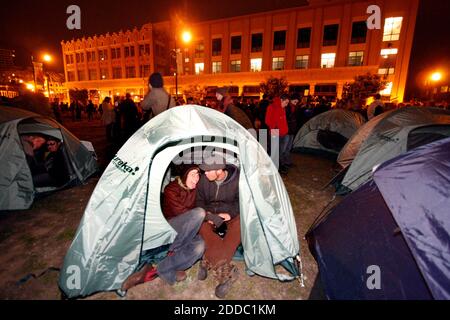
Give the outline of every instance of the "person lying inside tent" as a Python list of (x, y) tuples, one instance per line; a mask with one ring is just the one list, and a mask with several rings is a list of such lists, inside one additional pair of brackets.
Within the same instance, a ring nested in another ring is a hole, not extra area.
[(209, 270), (212, 270), (217, 282), (215, 293), (218, 298), (224, 298), (237, 278), (238, 274), (238, 268), (230, 262), (241, 242), (240, 231), (239, 179), (239, 169), (232, 165), (227, 165), (225, 159), (219, 154), (215, 153), (209, 157), (199, 167), (206, 174), (201, 177), (198, 188), (196, 205), (206, 210), (207, 213), (206, 220), (200, 229), (200, 234), (204, 239), (206, 246), (205, 254), (200, 264), (198, 276), (198, 280), (205, 280)]
[(69, 173), (67, 169), (64, 153), (62, 141), (52, 137), (47, 140), (46, 144), (48, 153), (45, 159), (45, 164), (50, 180), (48, 186), (61, 186), (65, 184), (69, 179)]
[(167, 255), (156, 267), (152, 265), (147, 264), (139, 271), (129, 276), (122, 285), (121, 290), (126, 291), (137, 285), (154, 279), (158, 276), (167, 283), (171, 285), (178, 281), (182, 281), (186, 279), (186, 275), (185, 271), (195, 263), (203, 256), (205, 248), (205, 243), (198, 233), (207, 213), (201, 208), (195, 207), (196, 192), (196, 188), (200, 178), (200, 171), (197, 165), (185, 165), (182, 169), (182, 174), (164, 188), (163, 213), (168, 222), (177, 233), (177, 235), (170, 247)]
[(25, 134), (20, 136), (27, 163), (30, 169), (33, 181), (34, 187), (40, 187), (45, 185), (48, 175), (45, 165), (44, 160), (44, 152), (43, 148), (46, 143), (46, 139), (44, 136), (37, 134)]

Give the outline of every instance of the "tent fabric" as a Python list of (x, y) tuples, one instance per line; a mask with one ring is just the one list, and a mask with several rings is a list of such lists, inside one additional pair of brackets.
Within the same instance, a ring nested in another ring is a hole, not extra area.
[(32, 204), (35, 197), (40, 191), (34, 187), (30, 170), (25, 156), (20, 138), (20, 134), (25, 133), (40, 133), (45, 134), (59, 138), (62, 138), (70, 167), (73, 171), (70, 181), (83, 183), (92, 175), (98, 171), (96, 159), (92, 155), (82, 144), (78, 139), (65, 128), (54, 120), (34, 113), (19, 109), (10, 107), (0, 107), (0, 160), (5, 166), (0, 175), (0, 210), (15, 210), (28, 209)]
[(356, 132), (356, 130), (364, 124), (365, 120), (361, 114), (351, 111), (339, 109), (335, 109), (320, 114), (314, 117), (304, 124), (299, 131), (296, 136), (293, 143), (293, 149), (301, 151), (310, 149), (317, 150), (321, 150), (335, 154), (339, 153), (339, 150), (331, 149), (326, 147), (319, 142), (317, 137), (320, 130), (325, 130), (340, 134), (342, 136), (348, 139)]
[[(66, 255), (59, 282), (60, 289), (70, 298), (89, 295), (99, 291), (118, 290), (123, 282), (138, 266), (143, 249), (149, 250), (170, 243), (176, 234), (164, 218), (160, 208), (160, 192), (166, 170), (167, 159), (180, 149), (189, 148), (194, 144), (210, 146), (212, 137), (218, 138), (220, 146), (237, 152), (241, 171), (239, 185), (241, 220), (241, 236), (247, 268), (253, 273), (280, 280), (292, 280), (289, 276), (278, 274), (274, 266), (299, 255), (299, 246), (295, 221), (287, 192), (275, 166), (263, 148), (251, 134), (236, 122), (220, 112), (199, 106), (181, 106), (169, 110), (155, 117), (133, 135), (117, 154), (105, 171), (92, 194), (73, 242)], [(79, 273), (78, 282), (72, 282), (75, 272)]]
[(338, 157), (338, 162), (344, 167), (350, 165), (349, 169), (342, 181), (342, 185), (350, 190), (355, 190), (370, 178), (374, 168), (384, 162), (408, 151), (408, 139), (411, 132), (416, 129), (426, 127), (436, 126), (437, 130), (433, 134), (450, 135), (449, 127), (450, 125), (450, 112), (442, 109), (413, 107), (409, 107), (391, 111), (376, 117), (370, 121), (356, 132), (344, 147)]
[[(306, 237), (312, 254), (318, 263), (319, 273), (326, 297), (333, 300), (428, 300), (432, 298), (414, 259), (401, 233), (396, 233), (397, 226), (374, 181), (370, 181), (348, 196), (333, 209), (329, 213), (320, 223), (312, 227)], [(378, 266), (380, 273), (380, 290), (368, 288), (367, 282), (372, 283), (369, 278), (373, 273), (370, 266)]]
[[(448, 300), (450, 296), (450, 254), (448, 247), (450, 240), (450, 218), (449, 214), (450, 200), (450, 137), (420, 147), (386, 162), (374, 172), (373, 178), (347, 197), (323, 218), (310, 228), (307, 238), (310, 249), (317, 261), (327, 296), (331, 299), (443, 299)], [(367, 286), (368, 275), (367, 268), (374, 265), (378, 266), (381, 273), (381, 290), (370, 290)]]
[(400, 227), (430, 289), (436, 299), (450, 299), (450, 212), (450, 137), (416, 149), (412, 152), (407, 153), (404, 157), (386, 163), (375, 172), (373, 177), (395, 220)]

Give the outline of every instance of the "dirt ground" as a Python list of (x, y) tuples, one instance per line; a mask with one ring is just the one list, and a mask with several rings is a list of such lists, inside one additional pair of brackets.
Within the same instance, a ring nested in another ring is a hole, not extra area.
[[(99, 179), (99, 175), (90, 179), (87, 184), (58, 192), (44, 198), (36, 200), (30, 210), (0, 213), (0, 299), (25, 299), (36, 300), (61, 299), (57, 283), (59, 272), (50, 271), (38, 279), (32, 278), (22, 284), (17, 282), (30, 273), (38, 275), (49, 267), (60, 267), (73, 238), (88, 201)], [(244, 262), (236, 262), (240, 272), (239, 280), (235, 284), (226, 299), (232, 300), (290, 300), (319, 299), (324, 297), (314, 284), (317, 276), (317, 266), (307, 247), (304, 236), (309, 227), (333, 197), (333, 189), (329, 187), (322, 191), (322, 187), (333, 177), (333, 161), (314, 156), (293, 154), (295, 166), (283, 179), (289, 194), (296, 220), (305, 280), (305, 287), (300, 286), (299, 281), (283, 282), (258, 276), (249, 277), (245, 272)], [(188, 279), (171, 287), (159, 279), (138, 286), (128, 291), (126, 297), (120, 297), (114, 292), (99, 293), (85, 299), (126, 299), (163, 300), (167, 299), (190, 300), (212, 300), (217, 299), (214, 294), (214, 283), (211, 277), (202, 282), (196, 279), (198, 263), (187, 271)], [(87, 140), (92, 142), (99, 157), (99, 165), (103, 168), (108, 164), (104, 130), (99, 120), (78, 122), (73, 122), (64, 117), (64, 125), (81, 140)]]

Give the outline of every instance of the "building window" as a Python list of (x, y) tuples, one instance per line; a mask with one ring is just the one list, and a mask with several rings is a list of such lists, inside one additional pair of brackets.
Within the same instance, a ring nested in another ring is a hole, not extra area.
[(148, 44), (141, 44), (143, 45), (139, 45), (139, 55), (140, 57), (150, 55), (150, 45)]
[(392, 17), (390, 18), (386, 18), (385, 21), (384, 32), (383, 37), (383, 41), (394, 41), (399, 40), (402, 23), (403, 18), (401, 17)]
[(366, 21), (359, 21), (357, 22), (353, 22), (352, 26), (352, 30), (351, 43), (353, 44), (364, 43), (366, 42), (367, 28), (368, 30)]
[(130, 47), (125, 47), (125, 58), (130, 57), (134, 57), (135, 55), (135, 50), (134, 46), (128, 46)]
[(105, 80), (108, 79), (108, 70), (105, 68), (101, 68), (100, 71), (101, 80)]
[(126, 78), (136, 78), (136, 70), (134, 66), (129, 66), (131, 67), (126, 67)]
[(89, 69), (89, 80), (97, 80), (97, 73), (95, 69)]
[(112, 70), (113, 73), (112, 76), (113, 79), (121, 79), (122, 77), (122, 71), (121, 67), (114, 67)]
[(202, 40), (200, 41), (198, 41), (195, 46), (195, 58), (203, 58), (204, 56), (204, 41)]
[(80, 54), (78, 53), (76, 53), (76, 63), (80, 63)]
[(240, 72), (241, 70), (241, 60), (232, 60), (230, 63), (230, 72)]
[(81, 63), (84, 63), (84, 53), (80, 53)]
[(73, 55), (66, 55), (66, 64), (73, 64)]
[(195, 74), (198, 75), (203, 74), (204, 72), (204, 63), (195, 63)]
[(150, 65), (141, 65), (140, 68), (140, 77), (142, 78), (146, 78), (150, 76)]
[(231, 54), (240, 54), (241, 52), (241, 36), (232, 36), (231, 39)]
[(327, 25), (324, 27), (323, 42), (323, 46), (335, 46), (337, 43), (338, 33), (339, 29), (339, 25), (338, 24), (334, 24), (332, 25)]
[(212, 56), (221, 56), (222, 48), (222, 40), (221, 38), (217, 38), (212, 40)]
[(382, 49), (380, 53), (382, 58), (382, 61), (380, 65), (379, 74), (389, 75), (390, 74), (394, 74), (398, 50), (397, 48), (389, 48), (385, 49)]
[(263, 34), (261, 33), (255, 33), (257, 34), (252, 34), (251, 47), (251, 52), (262, 52), (263, 42)]
[(311, 32), (311, 28), (300, 28), (299, 30), (298, 28), (297, 41), (297, 48), (309, 48), (310, 46)]
[(69, 71), (67, 72), (68, 82), (72, 82), (75, 81), (75, 75), (73, 71)]
[(296, 60), (295, 67), (297, 69), (307, 69), (309, 64), (309, 56), (307, 55), (299, 55), (301, 56), (296, 56)]
[(100, 61), (104, 61), (108, 59), (107, 51), (106, 49), (104, 50), (99, 50), (99, 57)]
[(121, 55), (120, 50), (120, 48), (112, 48), (111, 51), (111, 59), (120, 59)]
[(212, 62), (212, 73), (214, 74), (221, 73), (222, 71), (222, 62), (220, 61), (216, 61)]
[(321, 68), (332, 68), (334, 67), (336, 54), (334, 53), (323, 53), (321, 57)]
[(262, 58), (255, 58), (250, 60), (250, 71), (253, 72), (260, 72), (262, 69)]
[(274, 57), (272, 61), (272, 70), (284, 70), (284, 57)]
[(273, 50), (277, 51), (278, 50), (285, 50), (286, 38), (286, 31), (284, 30), (280, 31), (275, 31), (274, 34)]
[(349, 53), (348, 62), (348, 66), (362, 66), (363, 62), (363, 58), (364, 52), (362, 51), (355, 51)]
[(84, 81), (86, 80), (85, 76), (85, 72), (83, 70), (79, 70), (78, 73), (78, 81)]

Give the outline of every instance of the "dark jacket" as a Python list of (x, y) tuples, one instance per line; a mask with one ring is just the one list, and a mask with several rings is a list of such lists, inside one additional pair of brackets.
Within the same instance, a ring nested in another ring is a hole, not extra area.
[(70, 179), (69, 172), (66, 163), (66, 159), (64, 155), (64, 147), (62, 144), (57, 151), (49, 153), (46, 158), (45, 163), (48, 173), (55, 183), (55, 186), (61, 186), (67, 183)]
[(240, 213), (239, 202), (239, 169), (231, 165), (227, 165), (226, 170), (228, 171), (228, 175), (224, 182), (219, 187), (215, 181), (212, 182), (207, 179), (205, 175), (201, 176), (197, 189), (196, 207), (202, 208), (214, 214), (227, 213), (233, 218), (237, 217)]
[(163, 213), (166, 219), (169, 220), (190, 210), (195, 207), (196, 190), (190, 190), (182, 183), (180, 178), (178, 177), (166, 186), (164, 190)]
[(286, 117), (288, 126), (288, 134), (291, 135), (296, 135), (299, 129), (297, 119), (299, 110), (298, 107), (291, 104), (289, 104), (285, 109), (286, 113)]

